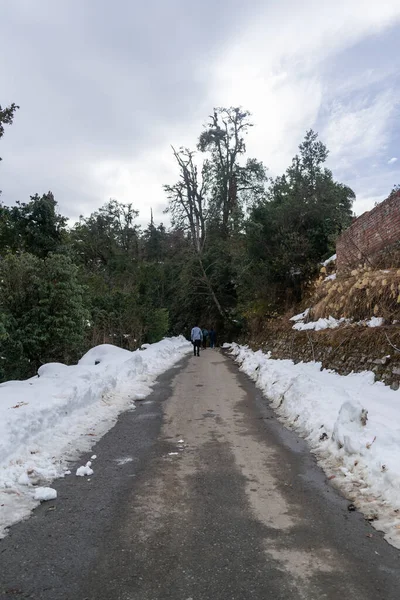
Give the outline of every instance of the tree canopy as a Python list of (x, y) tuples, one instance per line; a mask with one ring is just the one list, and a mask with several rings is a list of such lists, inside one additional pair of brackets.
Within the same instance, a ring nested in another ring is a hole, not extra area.
[[(154, 222), (153, 215), (144, 230), (138, 224), (138, 213), (134, 203), (121, 203), (113, 199), (88, 216), (82, 216), (72, 227), (60, 212), (54, 194), (33, 195), (28, 202), (17, 202), (14, 206), (0, 205), (0, 321), (1, 379), (34, 375), (40, 365), (49, 361), (72, 362), (91, 345), (108, 342), (133, 350), (145, 342), (154, 342), (169, 334), (188, 334), (195, 321), (232, 336), (245, 328), (247, 317), (257, 311), (262, 315), (279, 312), (300, 298), (306, 281), (313, 275), (319, 261), (334, 252), (336, 237), (351, 223), (354, 192), (344, 184), (336, 181), (326, 165), (328, 150), (314, 130), (307, 131), (296, 155), (284, 173), (274, 178), (268, 177), (267, 168), (256, 158), (247, 156), (246, 137), (253, 125), (249, 112), (239, 107), (214, 108), (191, 148), (172, 148), (176, 166), (176, 180), (164, 185), (170, 226)], [(0, 111), (0, 138), (4, 131), (4, 125), (11, 124), (17, 107), (13, 105)]]

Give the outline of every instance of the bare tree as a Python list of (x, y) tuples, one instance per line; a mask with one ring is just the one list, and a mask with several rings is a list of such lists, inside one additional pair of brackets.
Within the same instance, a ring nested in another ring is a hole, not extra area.
[(207, 198), (208, 166), (206, 162), (202, 165), (200, 176), (198, 168), (194, 161), (195, 153), (186, 148), (182, 148), (178, 151), (172, 147), (173, 153), (180, 169), (180, 174), (178, 182), (172, 185), (164, 185), (168, 197), (169, 203), (167, 210), (171, 215), (172, 225), (179, 227), (189, 233), (192, 246), (198, 260), (203, 280), (220, 315), (225, 318), (225, 314), (212, 286), (204, 265), (203, 256), (206, 240), (207, 229), (206, 227), (209, 209)]

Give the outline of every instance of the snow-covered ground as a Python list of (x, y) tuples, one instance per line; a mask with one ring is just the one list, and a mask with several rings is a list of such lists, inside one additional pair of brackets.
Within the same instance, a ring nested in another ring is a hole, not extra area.
[[(69, 366), (57, 363), (46, 364), (41, 367), (37, 376), (25, 381), (10, 381), (0, 385), (0, 537), (4, 535), (6, 527), (26, 516), (40, 501), (54, 498), (57, 493), (48, 486), (54, 478), (69, 475), (68, 462), (89, 449), (115, 422), (119, 413), (135, 407), (134, 401), (142, 399), (151, 392), (151, 387), (158, 375), (168, 369), (183, 356), (192, 350), (192, 345), (183, 336), (163, 340), (144, 349), (130, 352), (111, 345), (102, 345), (94, 348), (84, 355), (77, 365)], [(84, 476), (95, 472), (95, 461), (80, 468), (76, 474)]]
[(374, 373), (366, 372), (342, 376), (332, 371), (321, 370), (321, 364), (314, 362), (294, 364), (291, 360), (274, 360), (261, 351), (254, 352), (247, 347), (231, 344), (231, 352), (243, 371), (253, 379), (269, 400), (284, 424), (295, 429), (305, 438), (329, 477), (378, 529), (384, 532), (386, 540), (400, 549), (400, 391), (393, 391), (380, 382), (374, 382)]

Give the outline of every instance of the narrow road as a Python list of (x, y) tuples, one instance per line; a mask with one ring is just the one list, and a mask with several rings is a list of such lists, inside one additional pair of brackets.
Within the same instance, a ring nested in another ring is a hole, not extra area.
[(116, 425), (92, 450), (98, 455), (91, 480), (72, 477), (56, 482), (58, 500), (41, 505), (27, 521), (12, 527), (8, 537), (0, 541), (0, 599), (31, 598), (38, 600), (332, 600), (398, 600), (400, 596), (400, 552), (389, 546), (361, 515), (347, 511), (348, 503), (331, 487), (302, 440), (283, 428), (276, 420), (267, 403), (229, 357), (209, 349), (198, 358), (190, 356), (161, 378), (152, 395), (133, 412), (123, 414)]

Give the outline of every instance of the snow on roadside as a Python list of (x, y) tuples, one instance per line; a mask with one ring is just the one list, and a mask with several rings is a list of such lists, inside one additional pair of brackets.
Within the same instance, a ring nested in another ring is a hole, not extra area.
[(326, 267), (329, 264), (337, 259), (337, 255), (335, 254), (333, 255), (323, 262), (321, 264)]
[(42, 500), (49, 499), (54, 491), (49, 493), (48, 485), (54, 478), (66, 476), (68, 461), (76, 459), (80, 453), (88, 451), (99, 438), (112, 427), (121, 412), (134, 407), (134, 401), (149, 394), (157, 376), (169, 368), (193, 348), (183, 336), (165, 339), (142, 350), (130, 352), (111, 345), (103, 345), (90, 349), (75, 366), (56, 363), (45, 364), (40, 368), (37, 376), (25, 381), (10, 381), (0, 385), (0, 539), (5, 533), (5, 528), (24, 517)]
[(386, 541), (400, 549), (400, 391), (395, 392), (380, 382), (374, 382), (374, 373), (366, 372), (342, 376), (332, 371), (321, 370), (321, 364), (314, 362), (294, 364), (291, 360), (275, 360), (260, 351), (254, 352), (247, 347), (231, 344), (231, 352), (243, 371), (253, 379), (269, 400), (284, 424), (296, 430), (308, 443), (334, 484), (372, 521), (375, 528), (384, 532)]

